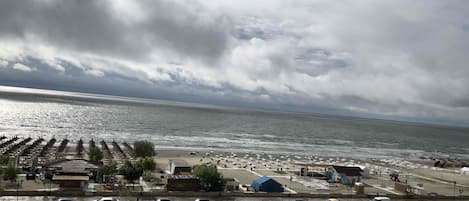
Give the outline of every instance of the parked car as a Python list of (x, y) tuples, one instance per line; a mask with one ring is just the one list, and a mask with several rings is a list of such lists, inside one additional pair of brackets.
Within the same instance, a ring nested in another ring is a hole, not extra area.
[(110, 197), (103, 197), (101, 198), (94, 201), (120, 201), (116, 198)]
[(370, 201), (390, 201), (392, 200), (388, 197), (375, 197)]
[(70, 198), (58, 198), (57, 201), (76, 201), (74, 199)]
[(194, 201), (209, 201), (209, 199), (201, 199), (199, 198)]
[(160, 198), (156, 201), (173, 201), (171, 199), (167, 198)]

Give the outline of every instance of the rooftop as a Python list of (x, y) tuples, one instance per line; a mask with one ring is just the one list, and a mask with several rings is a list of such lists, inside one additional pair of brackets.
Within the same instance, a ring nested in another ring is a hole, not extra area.
[(341, 174), (345, 174), (347, 176), (362, 176), (362, 172), (363, 172), (361, 168), (360, 167), (356, 167), (340, 166), (333, 166), (333, 167), (337, 172)]
[(89, 176), (85, 176), (69, 175), (54, 175), (52, 179), (54, 181), (87, 181), (89, 180)]
[(169, 174), (168, 179), (197, 179), (199, 178), (193, 175), (170, 175)]
[(170, 162), (171, 163), (176, 167), (192, 167), (187, 161), (180, 159), (173, 159), (169, 160)]
[(44, 165), (49, 168), (54, 168), (58, 170), (60, 170), (60, 172), (74, 172), (79, 173), (88, 172), (89, 170), (93, 170), (98, 168), (99, 167), (95, 165), (86, 160), (82, 159), (65, 159), (57, 161)]

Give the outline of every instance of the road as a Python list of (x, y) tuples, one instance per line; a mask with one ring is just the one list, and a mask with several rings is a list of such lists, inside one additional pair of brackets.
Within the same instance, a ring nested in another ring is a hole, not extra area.
[[(299, 200), (308, 201), (325, 201), (328, 199), (323, 199), (317, 198), (313, 199), (289, 198), (205, 198), (211, 201), (295, 201)], [(40, 196), (36, 197), (30, 197), (20, 196), (17, 201), (55, 201), (58, 199), (55, 197), (44, 197)], [(197, 198), (185, 197), (169, 197), (173, 201), (193, 201)], [(93, 201), (101, 197), (81, 197), (79, 198), (73, 198), (73, 200), (78, 201)], [(18, 197), (14, 196), (5, 196), (0, 198), (1, 201), (16, 201)], [(123, 198), (119, 198), (120, 201), (137, 201), (137, 197), (125, 197)], [(146, 200), (151, 201), (156, 201), (158, 198), (141, 198), (140, 201)], [(353, 201), (369, 201), (366, 199), (353, 199)], [(348, 201), (352, 199), (347, 199)]]

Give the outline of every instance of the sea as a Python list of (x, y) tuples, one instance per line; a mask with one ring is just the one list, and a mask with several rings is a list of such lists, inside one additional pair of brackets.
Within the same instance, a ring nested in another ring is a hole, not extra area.
[(469, 158), (469, 128), (360, 118), (313, 114), (257, 110), (167, 101), (101, 95), (47, 90), (0, 86), (0, 136), (14, 136), (52, 138), (66, 138), (76, 142), (81, 138), (86, 141), (91, 139), (124, 142), (132, 142), (138, 140), (148, 140), (153, 142), (157, 149), (172, 149), (194, 151), (262, 152), (269, 153), (340, 157), (373, 158), (405, 158), (440, 157)]

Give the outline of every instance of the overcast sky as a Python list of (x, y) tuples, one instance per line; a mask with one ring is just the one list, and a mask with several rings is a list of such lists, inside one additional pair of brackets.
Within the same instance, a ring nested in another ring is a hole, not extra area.
[(314, 1), (257, 0), (207, 1), (124, 1), (120, 0), (98, 1), (77, 0), (63, 1), (45, 0), (38, 1), (6, 0), (0, 2), (0, 84), (140, 97), (300, 111), (465, 125), (469, 123), (469, 1), (442, 0), (374, 1), (343, 0), (339, 1), (322, 0)]

